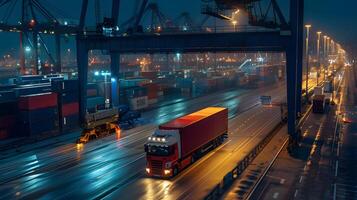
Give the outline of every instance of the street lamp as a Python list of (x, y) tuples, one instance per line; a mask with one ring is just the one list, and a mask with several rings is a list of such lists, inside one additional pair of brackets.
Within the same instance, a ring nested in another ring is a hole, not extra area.
[[(318, 38), (317, 39), (317, 55), (318, 65), (318, 69), (317, 71), (319, 72), (321, 66), (320, 65), (320, 45), (321, 33), (323, 32), (319, 31), (317, 33)], [(319, 77), (319, 73), (317, 73), (317, 84), (318, 86)]]
[(236, 18), (238, 17), (235, 17), (239, 14), (240, 10), (238, 9), (232, 13), (232, 17), (231, 20), (234, 27), (234, 31), (236, 31), (236, 27), (237, 23), (238, 23)]
[(327, 67), (326, 60), (326, 45), (327, 37), (329, 36), (325, 35), (324, 35), (323, 39), (324, 38), (323, 48), (324, 50), (323, 55), (323, 59), (324, 73), (325, 78), (326, 76), (326, 65)]
[(313, 26), (308, 24), (306, 26), (305, 24), (306, 32), (306, 48), (305, 46), (306, 52), (305, 51), (306, 61), (306, 86), (305, 90), (306, 96), (306, 102), (309, 102), (308, 89), (308, 84), (309, 68), (309, 55), (308, 51), (309, 47), (309, 34), (310, 28)]

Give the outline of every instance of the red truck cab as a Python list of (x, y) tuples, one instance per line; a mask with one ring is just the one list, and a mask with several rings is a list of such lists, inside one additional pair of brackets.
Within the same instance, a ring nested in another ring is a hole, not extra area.
[(171, 177), (177, 175), (179, 171), (180, 171), (192, 163), (209, 150), (214, 148), (221, 144), (227, 135), (228, 125), (228, 109), (217, 107), (209, 107), (191, 114), (178, 118), (159, 126), (159, 128), (149, 137), (145, 147), (147, 162), (146, 171), (149, 176), (166, 177)]

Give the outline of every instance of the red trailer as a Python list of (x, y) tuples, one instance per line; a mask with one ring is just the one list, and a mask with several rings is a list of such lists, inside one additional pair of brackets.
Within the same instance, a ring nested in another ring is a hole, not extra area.
[(169, 177), (174, 176), (183, 169), (194, 162), (203, 155), (210, 150), (213, 149), (222, 143), (224, 138), (227, 137), (228, 125), (228, 109), (219, 107), (210, 107), (173, 120), (160, 126), (148, 140), (145, 146), (145, 150), (147, 154), (147, 166), (146, 171), (149, 176)]

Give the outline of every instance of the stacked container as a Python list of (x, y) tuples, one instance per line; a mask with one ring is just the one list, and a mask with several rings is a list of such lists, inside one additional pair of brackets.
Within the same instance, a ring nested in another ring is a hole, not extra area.
[(21, 136), (34, 136), (41, 135), (41, 136), (49, 134), (57, 133), (59, 129), (57, 99), (57, 93), (41, 93), (43, 94), (28, 95), (24, 96), (20, 96), (19, 101), (19, 116), (21, 128)]
[(120, 102), (122, 102), (129, 105), (131, 110), (139, 110), (144, 109), (148, 107), (148, 96), (147, 89), (144, 87), (127, 87), (129, 88), (124, 88), (120, 89)]
[(159, 87), (156, 83), (149, 83), (142, 86), (145, 88), (146, 88), (147, 92), (148, 103), (151, 104), (157, 103), (158, 99), (158, 95)]
[(69, 131), (75, 129), (79, 127), (79, 97), (78, 80), (59, 80), (61, 81), (57, 81), (53, 82), (53, 87), (52, 85), (53, 90), (57, 92), (58, 94), (58, 102), (59, 118), (59, 122), (60, 130), (63, 132)]
[(16, 136), (16, 121), (17, 105), (17, 101), (11, 101), (3, 102), (5, 101), (0, 101), (0, 140), (5, 139)]

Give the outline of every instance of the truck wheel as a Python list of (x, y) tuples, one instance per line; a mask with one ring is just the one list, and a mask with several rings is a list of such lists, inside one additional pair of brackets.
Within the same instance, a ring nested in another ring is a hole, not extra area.
[(196, 161), (195, 156), (196, 155), (192, 155), (191, 158), (191, 163), (194, 163)]
[(178, 173), (178, 168), (179, 167), (175, 166), (173, 172), (173, 176), (171, 177), (175, 177)]

